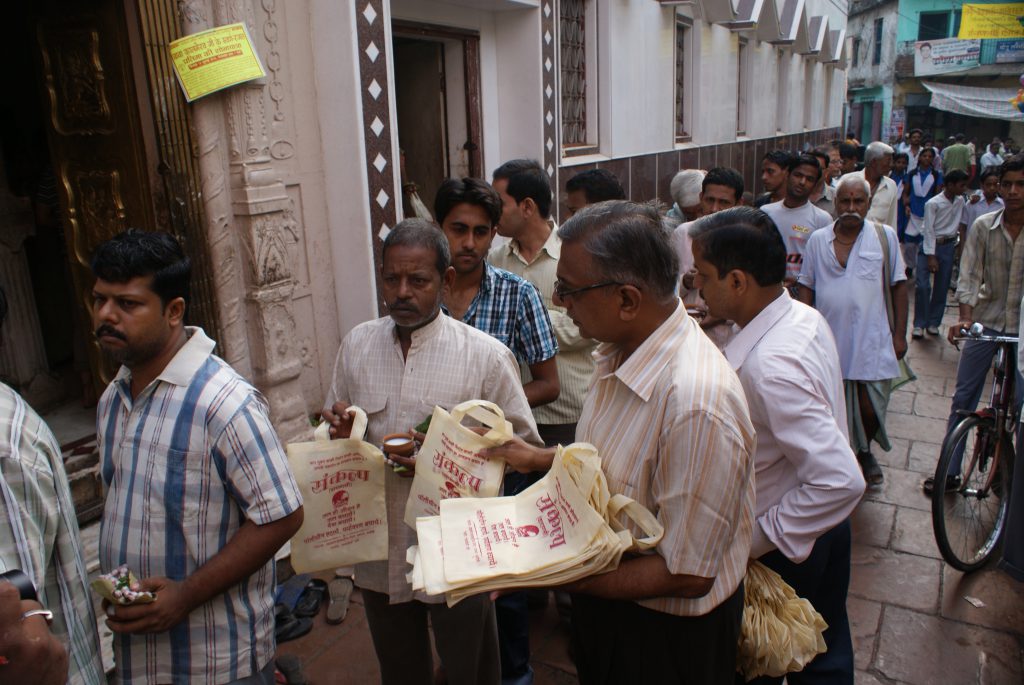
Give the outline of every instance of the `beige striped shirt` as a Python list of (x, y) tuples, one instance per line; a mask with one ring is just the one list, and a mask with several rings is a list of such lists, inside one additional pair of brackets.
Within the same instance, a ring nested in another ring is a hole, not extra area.
[(680, 304), (672, 315), (624, 361), (616, 345), (602, 344), (596, 351), (597, 368), (578, 428), (577, 437), (598, 447), (611, 491), (631, 497), (655, 514), (666, 530), (657, 548), (671, 573), (716, 578), (710, 593), (695, 599), (664, 597), (642, 600), (639, 604), (658, 611), (683, 616), (704, 615), (733, 595), (744, 576), (751, 542), (754, 500), (753, 456), (756, 439), (740, 381), (724, 357)]
[(1018, 330), (1021, 298), (1024, 293), (1024, 240), (1019, 235), (1016, 241), (1012, 239), (1002, 224), (1003, 209), (983, 215), (976, 220), (967, 235), (960, 264), (960, 273), (957, 285), (956, 296), (958, 303), (973, 306), (973, 319), (989, 328), (1011, 334)]
[[(559, 348), (556, 361), (560, 385), (560, 395), (554, 402), (534, 408), (534, 415), (538, 424), (566, 424), (578, 422), (594, 367), (592, 355), (597, 343), (591, 339), (582, 337), (563, 308), (553, 304), (553, 292), (561, 244), (557, 234), (557, 226), (553, 226), (551, 234), (533, 261), (527, 262), (520, 253), (518, 243), (514, 240), (491, 250), (487, 260), (493, 265), (514, 273), (528, 280), (539, 290), (548, 313)], [(532, 378), (527, 367), (522, 365), (521, 370), (523, 383), (529, 382)]]
[[(339, 348), (327, 408), (339, 400), (362, 407), (368, 416), (365, 440), (380, 446), (385, 435), (410, 429), (431, 415), (435, 404), (449, 410), (463, 401), (475, 399), (489, 400), (501, 407), (519, 437), (538, 446), (540, 441), (518, 374), (515, 358), (509, 350), (493, 337), (440, 313), (435, 320), (412, 333), (412, 344), (404, 359), (392, 319), (385, 317), (360, 324), (347, 335)], [(391, 604), (414, 599), (434, 603), (443, 601), (443, 597), (433, 597), (413, 592), (405, 576), (411, 570), (406, 561), (406, 550), (416, 543), (416, 532), (404, 523), (405, 508), (413, 479), (397, 475), (389, 468), (386, 472), (386, 502), (388, 514), (389, 556), (387, 561), (370, 562), (357, 565), (355, 582), (360, 587), (389, 595)]]

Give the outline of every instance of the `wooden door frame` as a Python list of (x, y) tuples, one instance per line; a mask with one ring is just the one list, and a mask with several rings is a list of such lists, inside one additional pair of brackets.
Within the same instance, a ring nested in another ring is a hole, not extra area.
[(392, 19), (392, 36), (457, 40), (461, 43), (466, 91), (465, 95), (466, 103), (467, 143), (471, 143), (476, 148), (467, 150), (469, 173), (471, 177), (480, 178), (484, 177), (483, 156), (482, 105), (480, 75), (480, 35), (478, 31), (412, 21)]

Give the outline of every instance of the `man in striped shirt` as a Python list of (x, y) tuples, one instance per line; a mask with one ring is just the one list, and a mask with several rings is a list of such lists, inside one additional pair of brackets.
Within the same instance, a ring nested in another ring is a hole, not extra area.
[(157, 594), (154, 603), (125, 606), (104, 605), (114, 637), (116, 682), (270, 685), (274, 680), (274, 553), (297, 531), (302, 521), (301, 499), (262, 396), (222, 360), (212, 354), (215, 344), (201, 329), (183, 326), (189, 297), (190, 262), (171, 235), (129, 230), (100, 245), (93, 256), (93, 325), (102, 350), (122, 367), (99, 401), (97, 430), (106, 495), (99, 542), (101, 568), (108, 571), (124, 563), (141, 579), (140, 588)]
[[(603, 342), (595, 353), (597, 366), (576, 436), (598, 448), (611, 491), (631, 497), (653, 512), (666, 529), (655, 553), (624, 559), (615, 571), (586, 578), (567, 587), (573, 594), (572, 628), (580, 683), (729, 683), (733, 681), (743, 599), (742, 585), (751, 543), (754, 499), (753, 456), (755, 438), (741, 384), (731, 366), (688, 314), (676, 294), (680, 264), (655, 208), (622, 201), (590, 206), (574, 216), (558, 230), (563, 243), (554, 295), (583, 334)], [(515, 440), (491, 451), (522, 467), (550, 465), (554, 450), (534, 449)]]
[[(42, 420), (12, 388), (0, 383), (0, 538), (0, 574), (17, 569), (26, 573), (35, 586), (42, 607), (52, 612), (52, 633), (67, 651), (67, 660), (55, 666), (67, 666), (66, 682), (72, 685), (98, 685), (105, 682), (100, 656), (95, 614), (89, 593), (74, 507), (56, 438)], [(32, 671), (35, 678), (45, 680), (49, 664), (35, 664)], [(6, 313), (6, 298), (0, 289), (0, 328)], [(0, 664), (0, 681), (15, 683), (7, 680), (7, 666)], [(13, 668), (20, 669), (26, 665), (13, 663)], [(0, 650), (0, 656), (15, 657)], [(31, 618), (19, 620), (40, 621), (44, 619)], [(9, 627), (0, 625), (0, 632)]]

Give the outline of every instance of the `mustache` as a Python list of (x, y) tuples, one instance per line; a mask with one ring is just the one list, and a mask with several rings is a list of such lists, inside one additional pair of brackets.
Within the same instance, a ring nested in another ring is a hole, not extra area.
[(387, 304), (389, 311), (411, 311), (415, 309), (413, 306), (401, 300), (390, 303)]
[(840, 214), (838, 218), (840, 219), (848, 217), (854, 217), (860, 219), (864, 218), (858, 213), (856, 212), (847, 212)]
[(104, 324), (97, 328), (94, 333), (95, 337), (99, 338), (105, 336), (114, 337), (123, 341), (126, 341), (126, 336), (108, 325)]

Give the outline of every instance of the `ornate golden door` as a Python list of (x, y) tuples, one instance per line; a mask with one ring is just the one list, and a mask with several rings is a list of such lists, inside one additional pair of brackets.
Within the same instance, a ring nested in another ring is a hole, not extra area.
[[(143, 0), (137, 3), (118, 0), (44, 0), (37, 4), (34, 22), (50, 149), (64, 216), (66, 240), (78, 311), (86, 331), (92, 331), (90, 316), (92, 277), (88, 262), (96, 245), (128, 227), (172, 232), (182, 242), (193, 263), (192, 296), (188, 319), (216, 337), (212, 276), (203, 239), (201, 197), (188, 108), (177, 88), (167, 56), (167, 43), (178, 36), (174, 0)], [(90, 365), (99, 388), (114, 375), (91, 334), (87, 336)]]

